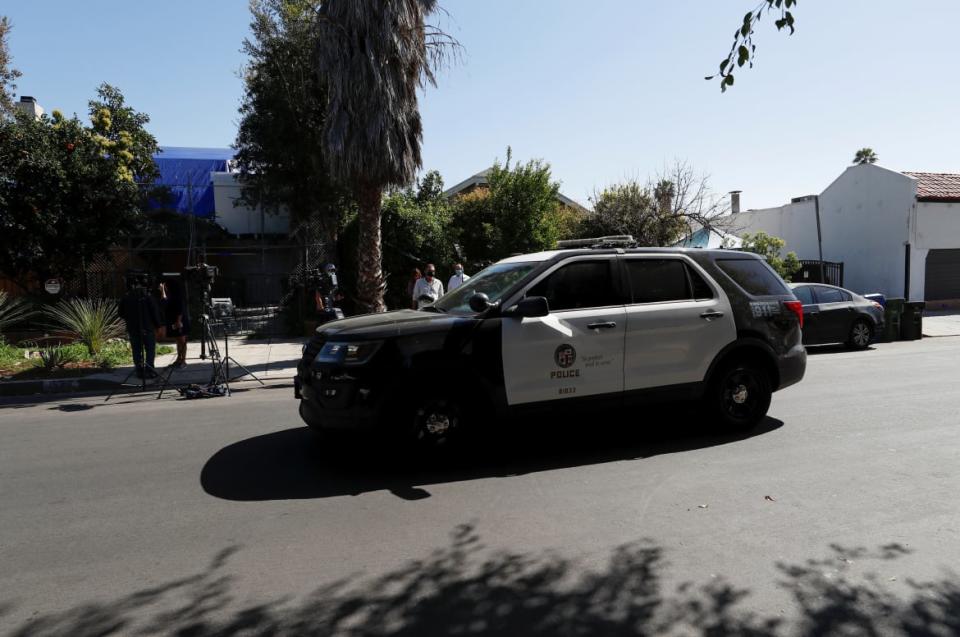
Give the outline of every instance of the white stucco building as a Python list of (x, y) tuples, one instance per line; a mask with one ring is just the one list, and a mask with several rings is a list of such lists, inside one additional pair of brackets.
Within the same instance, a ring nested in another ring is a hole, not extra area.
[(277, 214), (267, 213), (260, 208), (250, 208), (240, 203), (241, 185), (238, 180), (240, 174), (233, 172), (211, 172), (211, 179), (214, 194), (215, 216), (214, 221), (233, 235), (286, 235), (290, 229), (290, 217), (288, 212), (284, 210)]
[(897, 172), (874, 165), (850, 166), (820, 194), (797, 198), (784, 206), (739, 212), (731, 216), (731, 231), (738, 234), (762, 231), (786, 240), (786, 250), (796, 252), (800, 259), (819, 259), (816, 210), (819, 205), (822, 250), (824, 261), (844, 262), (844, 286), (860, 293), (880, 292), (888, 296), (904, 296), (913, 301), (926, 301), (935, 307), (937, 301), (960, 300), (960, 174)]

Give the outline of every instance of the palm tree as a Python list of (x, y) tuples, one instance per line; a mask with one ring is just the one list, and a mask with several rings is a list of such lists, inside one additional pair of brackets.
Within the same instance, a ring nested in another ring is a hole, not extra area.
[(360, 305), (370, 312), (384, 311), (384, 277), (382, 272), (381, 221), (382, 194), (386, 188), (410, 184), (421, 165), (422, 122), (418, 107), (417, 90), (427, 83), (435, 85), (433, 69), (442, 59), (445, 46), (456, 42), (438, 30), (425, 24), (425, 18), (437, 9), (437, 0), (326, 0), (318, 11), (319, 38), (318, 53), (319, 72), (327, 83), (328, 101), (323, 142), (325, 146), (332, 176), (352, 189), (359, 211), (358, 282), (357, 295)]
[(852, 163), (859, 165), (876, 163), (878, 157), (872, 148), (867, 147), (857, 150)]

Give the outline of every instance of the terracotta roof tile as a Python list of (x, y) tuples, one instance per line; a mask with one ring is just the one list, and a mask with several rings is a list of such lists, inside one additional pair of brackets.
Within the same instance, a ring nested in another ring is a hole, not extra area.
[(917, 179), (917, 199), (921, 201), (939, 201), (960, 202), (960, 174), (917, 172), (904, 172), (904, 174)]

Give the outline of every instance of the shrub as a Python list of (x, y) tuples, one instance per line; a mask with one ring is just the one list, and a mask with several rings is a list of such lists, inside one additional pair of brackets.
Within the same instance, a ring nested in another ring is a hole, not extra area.
[(67, 363), (74, 362), (79, 359), (78, 353), (75, 348), (68, 346), (65, 347), (59, 344), (52, 346), (47, 346), (43, 347), (38, 350), (41, 360), (41, 364), (45, 371), (51, 372), (66, 365)]
[(118, 318), (116, 305), (113, 301), (102, 299), (74, 299), (65, 301), (45, 310), (46, 315), (53, 321), (55, 327), (84, 344), (90, 357), (97, 357), (110, 339), (119, 337), (125, 333), (124, 323)]

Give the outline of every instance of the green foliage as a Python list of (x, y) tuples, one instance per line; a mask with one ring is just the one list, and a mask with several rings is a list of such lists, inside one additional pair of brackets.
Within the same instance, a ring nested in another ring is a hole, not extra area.
[(689, 227), (684, 215), (675, 212), (672, 203), (675, 192), (674, 183), (662, 179), (653, 190), (643, 186), (637, 180), (629, 180), (604, 189), (594, 197), (594, 213), (585, 219), (581, 231), (582, 236), (587, 237), (627, 234), (632, 235), (640, 246), (668, 246), (674, 244)]
[(867, 164), (873, 164), (878, 160), (878, 156), (872, 148), (866, 147), (856, 151), (853, 163), (858, 165)]
[(7, 370), (13, 369), (20, 365), (25, 361), (23, 349), (9, 344), (0, 337), (0, 369)]
[(341, 223), (347, 193), (332, 182), (328, 174), (323, 135), (327, 105), (327, 89), (316, 69), (317, 31), (314, 19), (320, 0), (254, 0), (251, 4), (251, 37), (244, 41), (243, 50), (249, 58), (243, 73), (244, 94), (239, 111), (241, 116), (235, 145), (241, 178), (243, 202), (252, 207), (260, 207), (272, 214), (287, 209), (295, 222), (311, 219), (319, 220), (327, 241), (334, 242)]
[[(390, 193), (384, 197), (381, 215), (384, 275), (386, 280), (385, 301), (389, 308), (405, 308), (410, 306), (407, 284), (413, 267), (422, 269), (426, 263), (436, 263), (441, 279), (451, 271), (453, 262), (457, 260), (452, 206), (443, 195), (443, 180), (437, 171), (429, 171), (419, 181), (416, 188), (407, 188)], [(358, 217), (352, 214), (343, 234), (345, 245), (355, 248), (358, 240)], [(353, 278), (352, 273), (346, 273), (343, 282), (352, 288)]]
[(106, 84), (98, 89), (98, 99), (91, 102), (91, 126), (85, 126), (77, 117), (65, 118), (58, 110), (37, 120), (19, 112), (12, 118), (0, 119), (0, 237), (0, 272), (22, 280), (32, 273), (42, 279), (51, 276), (68, 277), (77, 271), (82, 261), (103, 253), (121, 238), (136, 229), (142, 217), (141, 208), (148, 194), (140, 184), (153, 182), (157, 170), (151, 157), (157, 149), (156, 141), (143, 128), (147, 118), (126, 106), (120, 92)]
[(454, 220), (459, 242), (471, 270), (516, 253), (533, 252), (553, 248), (563, 232), (568, 232), (572, 224), (569, 211), (562, 211), (557, 198), (560, 184), (552, 179), (550, 164), (538, 159), (511, 166), (511, 152), (508, 147), (506, 163), (501, 164), (498, 159), (488, 173), (488, 184), (457, 198)]
[(785, 245), (784, 240), (761, 231), (754, 234), (747, 233), (742, 236), (742, 250), (763, 256), (769, 264), (784, 280), (789, 281), (796, 272), (800, 270), (802, 266), (795, 252), (788, 252), (784, 257), (780, 256)]
[(788, 28), (790, 35), (794, 33), (795, 18), (790, 9), (796, 5), (796, 0), (761, 0), (758, 8), (745, 14), (742, 21), (735, 32), (732, 46), (727, 56), (720, 62), (718, 73), (705, 77), (709, 81), (719, 77), (721, 89), (724, 93), (727, 88), (734, 85), (734, 67), (740, 68), (747, 64), (752, 69), (755, 57), (756, 47), (752, 39), (756, 26), (764, 14), (779, 14), (779, 18), (775, 19), (774, 23), (778, 31)]
[(52, 322), (54, 327), (85, 345), (89, 355), (94, 357), (101, 353), (108, 341), (119, 337), (125, 333), (124, 325), (117, 315), (117, 306), (113, 301), (104, 299), (72, 299), (63, 301), (45, 309), (45, 313)]
[(49, 373), (64, 366), (68, 363), (73, 362), (81, 358), (75, 348), (66, 347), (59, 344), (41, 347), (38, 351), (43, 369)]
[(6, 291), (0, 291), (0, 338), (11, 327), (21, 322), (33, 314), (33, 312), (30, 307), (23, 299), (10, 297)]
[(15, 80), (22, 74), (17, 70), (11, 67), (12, 58), (9, 52), (7, 40), (12, 25), (6, 16), (0, 16), (0, 116), (13, 111), (13, 95), (16, 88)]

